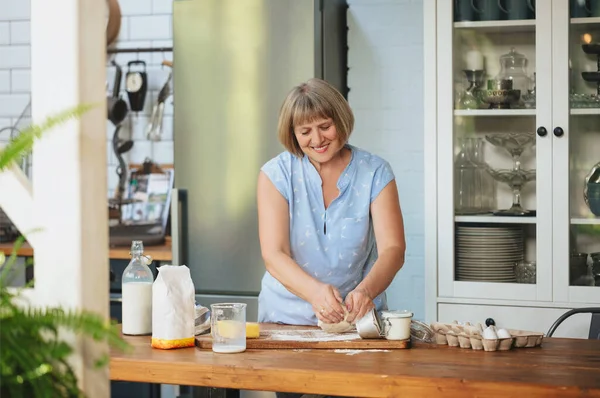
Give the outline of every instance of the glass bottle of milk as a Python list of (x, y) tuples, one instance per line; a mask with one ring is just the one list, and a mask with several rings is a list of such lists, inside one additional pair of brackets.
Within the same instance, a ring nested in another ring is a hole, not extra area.
[(153, 274), (147, 264), (146, 258), (143, 254), (143, 245), (142, 241), (132, 241), (131, 254), (132, 258), (129, 264), (125, 269), (122, 276), (122, 333), (126, 335), (147, 335), (152, 333), (152, 298)]

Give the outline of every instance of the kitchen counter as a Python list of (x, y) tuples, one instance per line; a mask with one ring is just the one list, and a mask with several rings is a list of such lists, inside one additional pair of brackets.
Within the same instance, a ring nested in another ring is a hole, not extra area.
[(194, 348), (171, 350), (151, 349), (149, 336), (123, 336), (134, 347), (130, 353), (111, 352), (110, 380), (118, 380), (250, 390), (344, 395), (354, 397), (387, 397), (391, 396), (414, 397), (434, 396), (453, 397), (483, 396), (564, 397), (600, 397), (600, 340), (545, 338), (542, 347), (513, 349), (509, 351), (484, 352), (429, 344), (416, 344), (410, 349), (390, 351), (306, 350), (251, 350), (238, 354), (215, 354), (211, 351)]
[[(168, 237), (163, 245), (149, 246), (144, 246), (144, 253), (152, 257), (153, 260), (158, 261), (172, 261), (171, 241)], [(124, 246), (122, 247), (109, 247), (109, 259), (114, 260), (127, 260), (131, 259), (130, 248)], [(28, 243), (24, 243), (17, 253), (18, 256), (29, 257), (33, 256), (33, 248)], [(8, 243), (0, 243), (0, 252), (3, 252), (7, 256), (12, 253), (14, 244), (12, 241)]]

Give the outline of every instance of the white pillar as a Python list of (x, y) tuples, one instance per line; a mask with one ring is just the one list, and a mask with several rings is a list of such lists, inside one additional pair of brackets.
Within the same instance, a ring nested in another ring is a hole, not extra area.
[[(91, 103), (100, 104), (81, 118), (59, 126), (35, 145), (33, 155), (33, 186), (35, 219), (41, 228), (35, 249), (35, 295), (37, 303), (92, 310), (108, 318), (109, 294), (106, 140), (106, 107), (105, 85), (106, 45), (105, 41), (106, 7), (104, 0), (31, 0), (31, 35), (32, 117), (35, 122), (40, 122), (46, 117), (80, 104)], [(89, 397), (109, 397), (108, 367), (100, 371), (94, 370), (92, 360), (108, 350), (106, 345), (87, 345), (76, 337), (73, 361), (82, 388)]]

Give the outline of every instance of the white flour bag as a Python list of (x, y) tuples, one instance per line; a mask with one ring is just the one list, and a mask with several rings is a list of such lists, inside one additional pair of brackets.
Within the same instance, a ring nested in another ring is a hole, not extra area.
[(185, 266), (164, 265), (158, 268), (158, 275), (153, 285), (152, 308), (152, 348), (170, 349), (194, 346), (195, 322), (195, 288), (191, 276), (189, 268)]

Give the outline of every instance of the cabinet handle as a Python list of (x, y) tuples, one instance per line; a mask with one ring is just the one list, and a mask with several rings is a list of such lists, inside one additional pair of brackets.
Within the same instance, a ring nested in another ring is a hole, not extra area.
[(560, 137), (564, 135), (564, 130), (560, 127), (556, 127), (554, 130), (554, 134), (556, 137)]
[(537, 134), (541, 137), (543, 137), (547, 135), (547, 131), (545, 127), (542, 126), (537, 129)]

